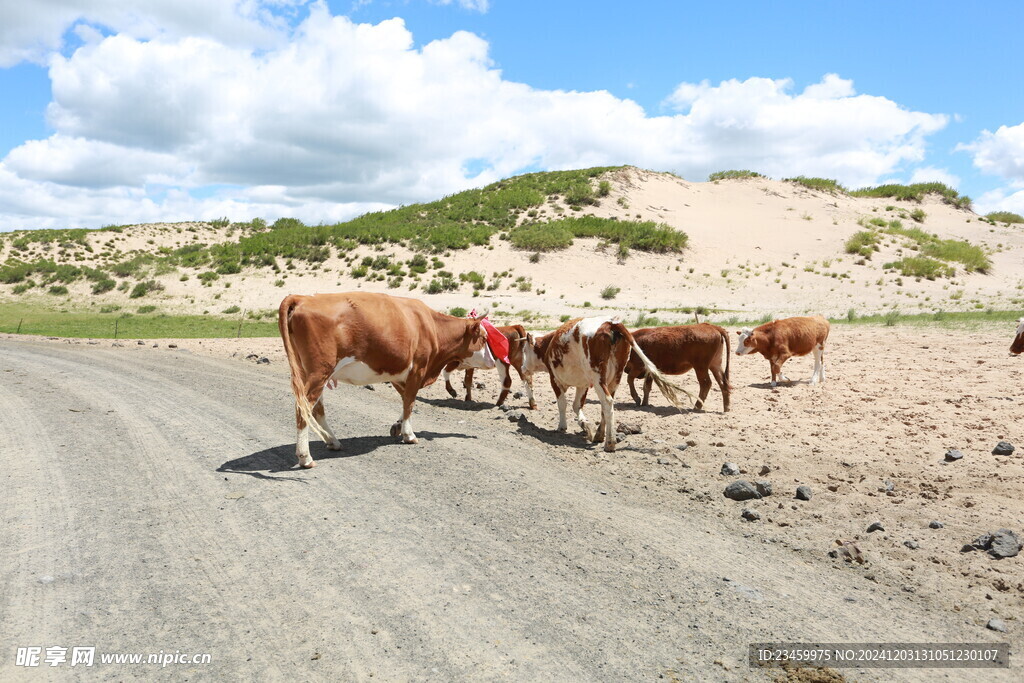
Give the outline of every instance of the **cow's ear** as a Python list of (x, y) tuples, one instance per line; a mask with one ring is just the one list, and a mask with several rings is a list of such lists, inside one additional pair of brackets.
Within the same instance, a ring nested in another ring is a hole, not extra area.
[(742, 333), (742, 331), (738, 330), (736, 332), (737, 335), (741, 335)]

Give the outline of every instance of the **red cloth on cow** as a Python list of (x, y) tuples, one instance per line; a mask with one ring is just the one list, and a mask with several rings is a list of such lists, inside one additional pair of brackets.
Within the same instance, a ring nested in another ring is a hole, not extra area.
[[(509, 355), (509, 343), (507, 338), (486, 318), (482, 318), (481, 322), (487, 334), (488, 345), (495, 358), (507, 364), (510, 364)], [(467, 317), (475, 317), (475, 309)]]

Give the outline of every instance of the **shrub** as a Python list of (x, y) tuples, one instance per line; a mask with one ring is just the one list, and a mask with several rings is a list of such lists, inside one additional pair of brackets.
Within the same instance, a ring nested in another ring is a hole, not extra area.
[(1024, 217), (1016, 213), (1005, 211), (989, 212), (985, 217), (991, 221), (1006, 223), (1017, 224), (1024, 223)]
[(111, 304), (109, 305), (105, 305), (100, 308), (100, 313), (110, 313), (115, 312), (121, 309), (121, 305)]
[(139, 298), (146, 295), (151, 292), (155, 291), (159, 291), (164, 289), (163, 285), (154, 280), (149, 280), (147, 281), (142, 281), (137, 283), (131, 291), (130, 298)]
[(233, 305), (221, 311), (224, 314), (228, 314), (228, 315), (240, 312), (241, 308), (237, 305)]
[(284, 286), (286, 282), (282, 279), (278, 279), (274, 281), (274, 286), (279, 288)]
[(856, 310), (853, 308), (849, 308), (846, 315), (848, 322), (854, 322), (857, 317)]
[(98, 294), (104, 293), (114, 289), (116, 285), (116, 281), (109, 278), (105, 278), (96, 282), (95, 282), (92, 288), (92, 294)]
[(846, 193), (846, 188), (833, 179), (814, 177), (799, 176), (791, 178), (784, 179), (788, 182), (792, 182), (812, 190), (826, 192), (834, 194), (841, 193)]
[(927, 213), (918, 207), (910, 212), (910, 218), (918, 223), (923, 223), (926, 217)]
[(511, 231), (509, 237), (511, 243), (514, 248), (524, 250), (530, 250), (535, 252), (559, 250), (569, 247), (573, 242), (572, 233), (564, 227), (555, 223), (537, 223), (520, 226)]
[(955, 273), (955, 269), (941, 262), (931, 258), (921, 256), (904, 258), (898, 261), (884, 264), (884, 269), (896, 269), (902, 276), (913, 277), (923, 277), (930, 280), (934, 280), (938, 277), (952, 277)]
[(448, 291), (453, 291), (458, 289), (458, 283), (450, 273), (443, 271), (435, 276), (427, 286), (425, 291), (429, 294), (436, 294)]
[(462, 318), (466, 317), (468, 312), (466, 308), (460, 307), (453, 307), (448, 310), (448, 314), (454, 317)]
[(889, 184), (857, 190), (849, 193), (853, 196), (862, 197), (891, 197), (899, 200), (920, 202), (926, 194), (937, 194), (942, 198), (943, 202), (952, 205), (957, 208), (970, 209), (973, 201), (968, 197), (959, 195), (957, 191), (940, 182), (930, 182), (907, 185), (895, 184)]
[(66, 295), (70, 292), (67, 287), (63, 285), (56, 285), (49, 287), (48, 292), (53, 295)]
[(604, 299), (609, 300), (614, 299), (621, 290), (621, 288), (612, 285), (608, 285), (601, 291), (600, 296)]
[(599, 181), (597, 192), (597, 196), (602, 198), (608, 196), (611, 190), (611, 186), (610, 182), (606, 180)]
[(565, 202), (570, 205), (585, 205), (594, 203), (594, 191), (589, 182), (578, 182), (570, 187), (565, 194)]
[(537, 263), (541, 260), (540, 259), (541, 256), (539, 252), (534, 252), (529, 258), (529, 262), (532, 263)]
[(859, 231), (849, 238), (845, 244), (845, 249), (846, 253), (862, 255), (865, 258), (870, 258), (873, 252), (877, 250), (877, 245), (880, 240), (878, 233), (871, 231)]
[(729, 179), (756, 178), (764, 177), (762, 174), (748, 170), (729, 170), (711, 173), (707, 179), (712, 182)]
[(137, 309), (137, 313), (142, 314), (146, 314), (151, 313), (155, 311), (157, 307), (154, 305), (145, 305), (141, 306)]

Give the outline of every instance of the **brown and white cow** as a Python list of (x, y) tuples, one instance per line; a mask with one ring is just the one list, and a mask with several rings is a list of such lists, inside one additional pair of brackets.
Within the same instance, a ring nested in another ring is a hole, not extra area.
[(776, 388), (778, 379), (789, 382), (789, 378), (781, 374), (782, 365), (791, 357), (814, 353), (814, 368), (810, 381), (811, 385), (826, 381), (823, 360), (824, 347), (830, 331), (830, 326), (827, 320), (819, 315), (812, 317), (794, 317), (775, 321), (761, 325), (753, 329), (747, 328), (737, 332), (739, 339), (737, 355), (745, 355), (755, 352), (760, 353), (770, 361), (771, 373), (771, 386)]
[(1024, 352), (1024, 317), (1018, 319), (1018, 325), (1015, 338), (1010, 347), (1010, 353), (1013, 355), (1018, 355)]
[(361, 385), (390, 382), (402, 397), (403, 407), (401, 419), (392, 426), (391, 435), (396, 438), (400, 433), (405, 443), (417, 443), (417, 438), (410, 425), (410, 416), (418, 390), (434, 382), (446, 364), (463, 359), (480, 350), (485, 344), (485, 333), (479, 320), (452, 317), (432, 310), (419, 300), (365, 292), (308, 295), (290, 295), (283, 300), (279, 309), (279, 326), (291, 372), (291, 386), (296, 399), (297, 455), (300, 467), (308, 468), (316, 466), (309, 453), (309, 428), (313, 428), (334, 451), (342, 446), (325, 421), (322, 394), (328, 384), (343, 383)]
[[(729, 334), (724, 328), (707, 323), (690, 325), (672, 326), (639, 329), (631, 332), (637, 344), (660, 371), (666, 375), (680, 375), (694, 369), (700, 386), (699, 396), (694, 406), (701, 411), (711, 389), (713, 376), (723, 394), (723, 412), (728, 412), (730, 407), (729, 360), (731, 353)], [(630, 392), (635, 402), (640, 405), (648, 405), (653, 381), (647, 374), (643, 363), (637, 355), (632, 354), (626, 366), (626, 374)], [(633, 382), (638, 378), (644, 378), (643, 400), (638, 394)], [(723, 373), (723, 355), (725, 368)]]
[[(685, 391), (671, 384), (644, 354), (629, 331), (621, 322), (607, 316), (570, 320), (553, 332), (535, 342), (534, 351), (544, 362), (550, 374), (551, 385), (557, 398), (559, 411), (559, 431), (567, 431), (566, 407), (568, 387), (576, 387), (573, 405), (574, 415), (590, 441), (596, 442), (604, 440), (604, 451), (615, 451), (616, 441), (613, 398), (631, 350), (640, 358), (649, 374), (662, 392), (674, 406), (681, 407), (676, 391)], [(596, 429), (592, 429), (582, 411), (587, 391), (590, 387), (594, 387), (602, 408), (602, 417)]]
[(450, 374), (457, 370), (465, 370), (465, 377), (463, 385), (465, 389), (465, 401), (472, 401), (473, 376), (476, 369), (497, 368), (500, 383), (502, 387), (496, 405), (503, 405), (511, 388), (512, 379), (509, 370), (510, 366), (515, 368), (521, 378), (527, 386), (531, 409), (536, 407), (533, 397), (532, 386), (532, 377), (528, 383), (523, 373), (523, 356), (528, 334), (522, 325), (496, 327), (509, 342), (508, 365), (500, 359), (494, 359), (489, 366), (486, 358), (482, 362), (475, 362), (477, 354), (461, 362), (454, 362), (445, 367), (442, 374), (448, 394), (456, 399), (457, 394), (450, 381)]

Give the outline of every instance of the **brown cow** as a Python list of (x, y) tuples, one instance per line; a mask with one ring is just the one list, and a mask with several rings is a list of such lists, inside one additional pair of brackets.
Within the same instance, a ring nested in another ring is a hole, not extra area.
[(390, 428), (392, 437), (402, 436), (405, 443), (417, 443), (417, 438), (410, 425), (410, 416), (418, 390), (434, 382), (446, 364), (468, 357), (485, 346), (485, 334), (478, 319), (457, 318), (436, 312), (418, 300), (364, 292), (307, 295), (290, 295), (283, 300), (279, 309), (279, 326), (291, 372), (291, 386), (296, 399), (297, 455), (300, 467), (309, 468), (315, 466), (309, 452), (309, 427), (313, 428), (334, 451), (342, 446), (325, 421), (322, 394), (326, 385), (340, 382), (358, 385), (391, 382), (403, 399), (402, 418)]
[(754, 329), (746, 328), (737, 332), (739, 339), (737, 354), (744, 355), (754, 352), (759, 352), (770, 361), (771, 373), (771, 386), (776, 388), (778, 379), (789, 382), (789, 378), (781, 374), (781, 367), (790, 357), (806, 355), (813, 352), (815, 362), (810, 383), (815, 384), (825, 381), (825, 374), (823, 360), (824, 346), (829, 334), (830, 328), (828, 321), (819, 315), (812, 317), (795, 317), (775, 321), (761, 325)]
[(1015, 338), (1011, 345), (1010, 354), (1017, 355), (1024, 353), (1024, 316), (1016, 321), (1019, 322)]
[[(712, 386), (712, 375), (720, 388), (723, 398), (723, 411), (728, 413), (730, 405), (729, 369), (731, 350), (728, 332), (723, 328), (706, 322), (693, 325), (672, 326), (639, 329), (632, 332), (637, 344), (660, 371), (666, 375), (680, 375), (694, 369), (700, 386), (699, 396), (694, 406), (701, 411)], [(647, 377), (643, 362), (634, 353), (626, 364), (626, 372), (630, 393), (637, 404), (648, 406), (653, 380)], [(633, 382), (638, 378), (644, 378), (642, 402)], [(724, 346), (725, 369), (723, 374), (723, 348)]]
[[(442, 374), (448, 394), (456, 399), (457, 394), (450, 381), (450, 373), (460, 369), (465, 370), (464, 388), (466, 392), (464, 401), (472, 401), (473, 376), (476, 369), (486, 369), (497, 366), (500, 383), (502, 387), (496, 405), (501, 406), (506, 399), (511, 387), (512, 380), (509, 370), (510, 366), (499, 359), (494, 359), (492, 364), (482, 363), (474, 363), (475, 355), (469, 359), (446, 366)], [(496, 327), (509, 342), (509, 351), (508, 355), (511, 366), (515, 368), (521, 379), (526, 383), (531, 409), (536, 408), (532, 390), (532, 377), (528, 383), (523, 373), (523, 355), (527, 340), (527, 334), (525, 328), (521, 325)]]
[[(568, 387), (576, 387), (573, 407), (574, 415), (590, 441), (596, 442), (604, 440), (604, 451), (615, 451), (616, 437), (613, 398), (631, 350), (640, 358), (649, 374), (669, 401), (677, 407), (681, 406), (675, 390), (690, 394), (668, 382), (638, 346), (628, 329), (619, 321), (606, 317), (569, 320), (556, 330), (535, 342), (534, 351), (544, 362), (550, 374), (551, 384), (558, 402), (559, 414), (558, 431), (567, 431), (566, 407)], [(602, 407), (602, 419), (593, 431), (582, 411), (587, 391), (594, 386)]]

